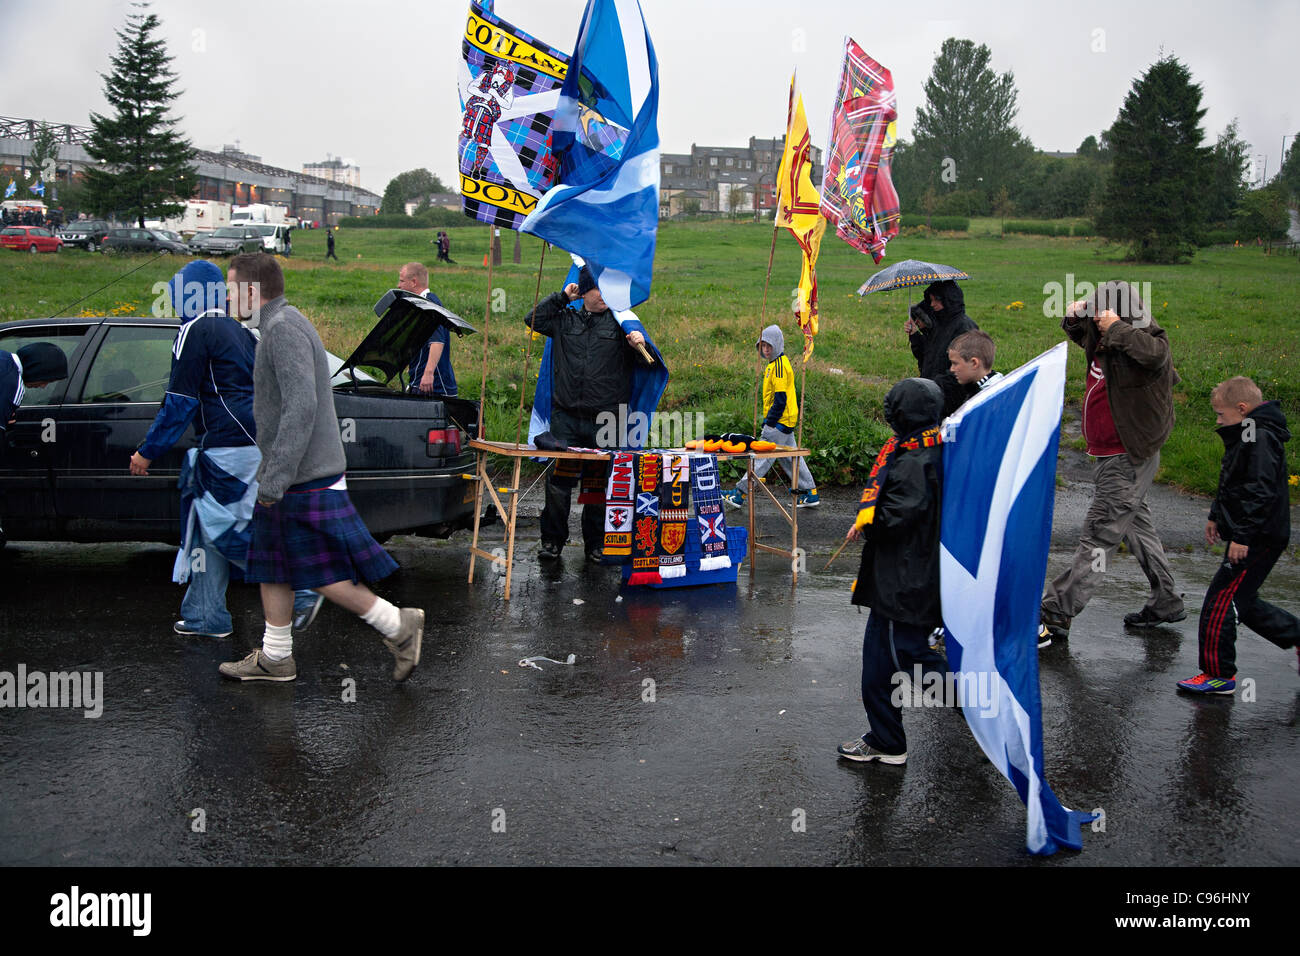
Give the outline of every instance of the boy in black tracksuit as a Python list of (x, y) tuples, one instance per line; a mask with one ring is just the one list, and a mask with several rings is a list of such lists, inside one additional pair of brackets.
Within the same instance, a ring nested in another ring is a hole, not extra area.
[(943, 656), (927, 644), (928, 634), (941, 624), (939, 566), (942, 451), (937, 430), (943, 407), (943, 392), (933, 380), (914, 378), (897, 383), (884, 398), (885, 417), (895, 434), (878, 455), (850, 539), (866, 539), (851, 603), (871, 608), (863, 643), (862, 698), (870, 726), (868, 733), (837, 748), (841, 757), (860, 762), (905, 763), (907, 755), (899, 703), (894, 699), (900, 670), (912, 680), (916, 664), (925, 672), (947, 672)]
[(1235, 638), (1238, 620), (1283, 649), (1300, 646), (1300, 618), (1257, 598), (1258, 590), (1289, 542), (1290, 512), (1285, 444), (1291, 437), (1282, 410), (1276, 401), (1264, 402), (1260, 390), (1251, 379), (1239, 376), (1218, 384), (1210, 397), (1225, 448), (1218, 489), (1205, 530), (1207, 545), (1221, 539), (1226, 545), (1225, 559), (1209, 586), (1199, 620), (1199, 662), (1203, 673), (1178, 683), (1178, 688), (1189, 693), (1230, 695), (1236, 688)]

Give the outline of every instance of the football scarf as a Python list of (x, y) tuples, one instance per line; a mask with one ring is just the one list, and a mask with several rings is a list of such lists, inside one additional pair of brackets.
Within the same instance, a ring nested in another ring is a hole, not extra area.
[(936, 425), (916, 432), (901, 440), (896, 436), (891, 436), (881, 449), (869, 475), (867, 484), (860, 500), (860, 509), (854, 525), (860, 529), (865, 529), (873, 523), (875, 508), (886, 478), (889, 466), (897, 454), (922, 448), (933, 447), (941, 443), (940, 428)]
[(715, 455), (692, 455), (690, 461), (691, 467), (692, 489), (701, 548), (700, 571), (727, 569), (732, 566), (727, 547), (727, 536)]
[(634, 527), (632, 546), (632, 571), (627, 583), (631, 585), (641, 585), (661, 582), (660, 565), (661, 545), (659, 531), (661, 456), (652, 454), (636, 455), (636, 488)]
[(668, 453), (663, 455), (662, 481), (660, 487), (660, 556), (659, 569), (662, 580), (686, 576), (685, 543), (689, 514), (689, 500), (690, 478), (689, 460), (686, 455)]
[(631, 554), (633, 520), (634, 456), (632, 452), (613, 452), (606, 496), (605, 554), (612, 556), (626, 556)]

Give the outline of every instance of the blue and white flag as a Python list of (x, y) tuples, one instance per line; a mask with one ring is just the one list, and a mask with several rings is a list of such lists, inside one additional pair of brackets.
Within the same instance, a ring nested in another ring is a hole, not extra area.
[(559, 178), (524, 221), (519, 231), (534, 234), (586, 260), (609, 307), (623, 312), (649, 298), (659, 215), (659, 160), (657, 59), (637, 0), (588, 0), (552, 124), (553, 151), (559, 162)]
[[(655, 365), (647, 366), (637, 360), (633, 370), (628, 406), (629, 413), (638, 412), (644, 417), (639, 422), (645, 426), (639, 429), (634, 421), (627, 431), (627, 447), (637, 449), (642, 448), (669, 379), (669, 372), (660, 352), (647, 331), (633, 311), (615, 312), (615, 316), (625, 335), (638, 330), (645, 338), (645, 346), (655, 359)], [(539, 368), (527, 441), (532, 444), (536, 436), (550, 430), (553, 382), (551, 340), (547, 337)], [(571, 256), (572, 266), (563, 284), (576, 283), (583, 263), (581, 257)], [(581, 308), (581, 299), (570, 304), (570, 308)]]
[(12, 178), (4, 193), (4, 198), (8, 199), (16, 193), (17, 189), (15, 181)]
[(1053, 513), (1056, 467), (1066, 365), (1065, 342), (1014, 371), (964, 405), (943, 424), (944, 491), (941, 524), (940, 576), (948, 661), (959, 688), (978, 688), (980, 693), (959, 695), (971, 731), (994, 765), (1011, 781), (1027, 807), (1027, 848), (1034, 854), (1053, 854), (1060, 846), (1082, 849), (1080, 827), (1093, 819), (1092, 814), (1064, 809), (1049, 787), (1044, 772), (1037, 641), (1041, 591), (1046, 571)]
[(40, 196), (43, 198), (45, 194), (45, 186), (43, 181), (36, 184), (29, 185), (29, 189), (32, 193)]

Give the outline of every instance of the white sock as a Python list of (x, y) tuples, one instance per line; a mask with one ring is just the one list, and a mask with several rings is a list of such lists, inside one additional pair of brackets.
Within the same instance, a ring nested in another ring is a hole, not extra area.
[(271, 661), (281, 661), (292, 655), (292, 625), (278, 626), (271, 626), (268, 621), (265, 627), (262, 650), (263, 654)]
[(401, 623), (399, 609), (395, 606), (381, 597), (377, 597), (376, 601), (370, 610), (360, 617), (363, 621), (376, 629), (387, 638), (395, 638), (400, 630)]

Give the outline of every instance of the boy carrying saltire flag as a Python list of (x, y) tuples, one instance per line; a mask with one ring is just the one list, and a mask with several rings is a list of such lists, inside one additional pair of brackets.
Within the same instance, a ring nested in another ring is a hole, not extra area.
[(551, 148), (551, 120), (569, 64), (567, 55), (497, 17), (491, 0), (475, 0), (470, 5), (462, 42), (462, 61), (458, 85), (463, 116), (459, 144), (462, 209), (469, 217), (501, 227), (517, 230), (544, 192), (553, 185), (558, 167)]
[(1041, 586), (1046, 571), (1054, 501), (1056, 467), (1066, 363), (1066, 344), (1062, 343), (1013, 372), (963, 405), (943, 425), (944, 490), (940, 538), (940, 585), (948, 660), (971, 731), (994, 765), (1011, 781), (1027, 807), (1027, 846), (1032, 854), (1053, 854), (1060, 846), (1082, 849), (1080, 827), (1094, 816), (1060, 805), (1044, 776), (1037, 640)]
[(659, 212), (659, 138), (657, 130), (657, 61), (637, 0), (588, 0), (552, 125), (553, 149), (559, 164), (558, 182), (545, 194), (521, 226), (523, 232), (533, 234), (583, 258), (594, 275), (605, 303), (616, 312), (627, 310), (649, 298)]
[(812, 162), (810, 136), (801, 95), (796, 95), (795, 76), (792, 75), (785, 147), (777, 178), (779, 195), (775, 217), (775, 227), (783, 227), (789, 230), (802, 250), (802, 269), (795, 312), (805, 339), (803, 358), (806, 362), (814, 350), (814, 338), (818, 330), (817, 288), (815, 266), (827, 221), (820, 213), (820, 198), (811, 181)]
[(845, 55), (831, 120), (821, 199), (821, 211), (829, 222), (836, 225), (836, 235), (858, 250), (870, 254), (877, 263), (883, 258), (887, 241), (898, 233), (900, 218), (899, 201), (890, 176), (897, 113), (894, 87), (891, 72), (865, 53), (850, 37), (845, 39)]

